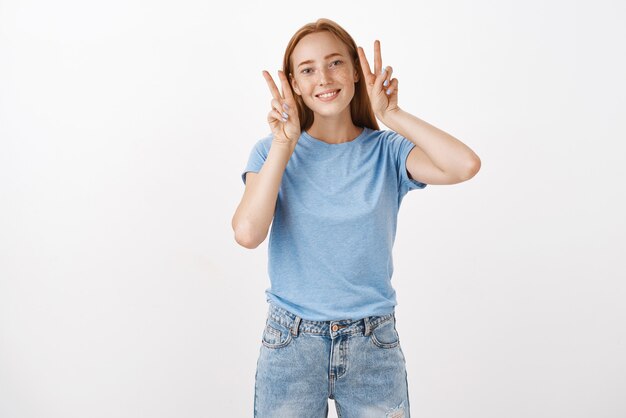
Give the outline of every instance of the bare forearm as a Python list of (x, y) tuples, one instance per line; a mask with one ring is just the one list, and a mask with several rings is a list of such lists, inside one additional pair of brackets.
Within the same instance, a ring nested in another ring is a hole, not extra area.
[(386, 126), (408, 139), (423, 150), (434, 164), (442, 171), (448, 173), (454, 173), (467, 170), (467, 167), (472, 167), (480, 164), (478, 156), (466, 145), (449, 134), (437, 128), (409, 113), (397, 107), (397, 110), (388, 112), (381, 120)]
[(251, 180), (251, 176), (248, 172), (246, 183), (246, 188), (240, 203), (233, 217), (232, 224), (237, 242), (248, 248), (256, 248), (266, 237), (274, 215), (276, 202), (283, 174), (293, 150), (292, 147), (272, 144), (267, 157), (260, 171)]

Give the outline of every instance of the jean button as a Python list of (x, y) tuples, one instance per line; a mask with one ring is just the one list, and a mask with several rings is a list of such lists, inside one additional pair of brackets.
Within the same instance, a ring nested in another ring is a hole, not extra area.
[(339, 328), (340, 327), (336, 324), (332, 325), (331, 329), (333, 332), (337, 332)]

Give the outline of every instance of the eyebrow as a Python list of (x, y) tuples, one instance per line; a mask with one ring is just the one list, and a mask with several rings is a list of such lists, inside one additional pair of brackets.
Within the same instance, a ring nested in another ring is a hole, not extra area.
[[(324, 57), (325, 61), (326, 60), (334, 56), (343, 56), (342, 54), (335, 52), (336, 53), (332, 53)], [(312, 60), (307, 60), (302, 62), (295, 68), (298, 68), (303, 65), (305, 64), (309, 64), (315, 62)]]

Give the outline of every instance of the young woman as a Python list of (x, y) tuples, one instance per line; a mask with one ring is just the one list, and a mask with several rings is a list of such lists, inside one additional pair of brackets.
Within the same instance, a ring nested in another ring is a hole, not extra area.
[[(396, 332), (394, 310), (397, 301), (390, 280), (393, 272), (392, 251), (400, 203), (407, 192), (431, 184), (455, 184), (472, 178), (480, 169), (479, 157), (460, 141), (398, 107), (398, 82), (389, 66), (383, 67), (379, 41), (375, 41), (373, 73), (364, 52), (344, 29), (331, 20), (321, 19), (303, 26), (294, 35), (286, 48), (282, 71), (278, 71), (282, 88), (280, 92), (268, 71), (262, 72), (273, 98), (267, 119), (272, 133), (256, 142), (242, 176), (246, 189), (232, 220), (236, 242), (247, 248), (256, 248), (266, 237), (272, 223), (269, 245), (269, 274), (271, 286), (266, 292), (269, 308), (257, 367), (255, 393), (255, 417), (316, 418), (327, 417), (329, 397), (335, 400), (338, 415), (343, 418), (410, 417), (405, 361)], [(376, 118), (391, 129), (379, 130)]]

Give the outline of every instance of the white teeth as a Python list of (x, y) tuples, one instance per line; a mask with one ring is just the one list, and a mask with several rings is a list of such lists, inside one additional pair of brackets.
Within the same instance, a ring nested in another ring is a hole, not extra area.
[(318, 95), (318, 97), (324, 98), (328, 98), (334, 96), (338, 93), (338, 91), (334, 91), (336, 92), (323, 94)]

